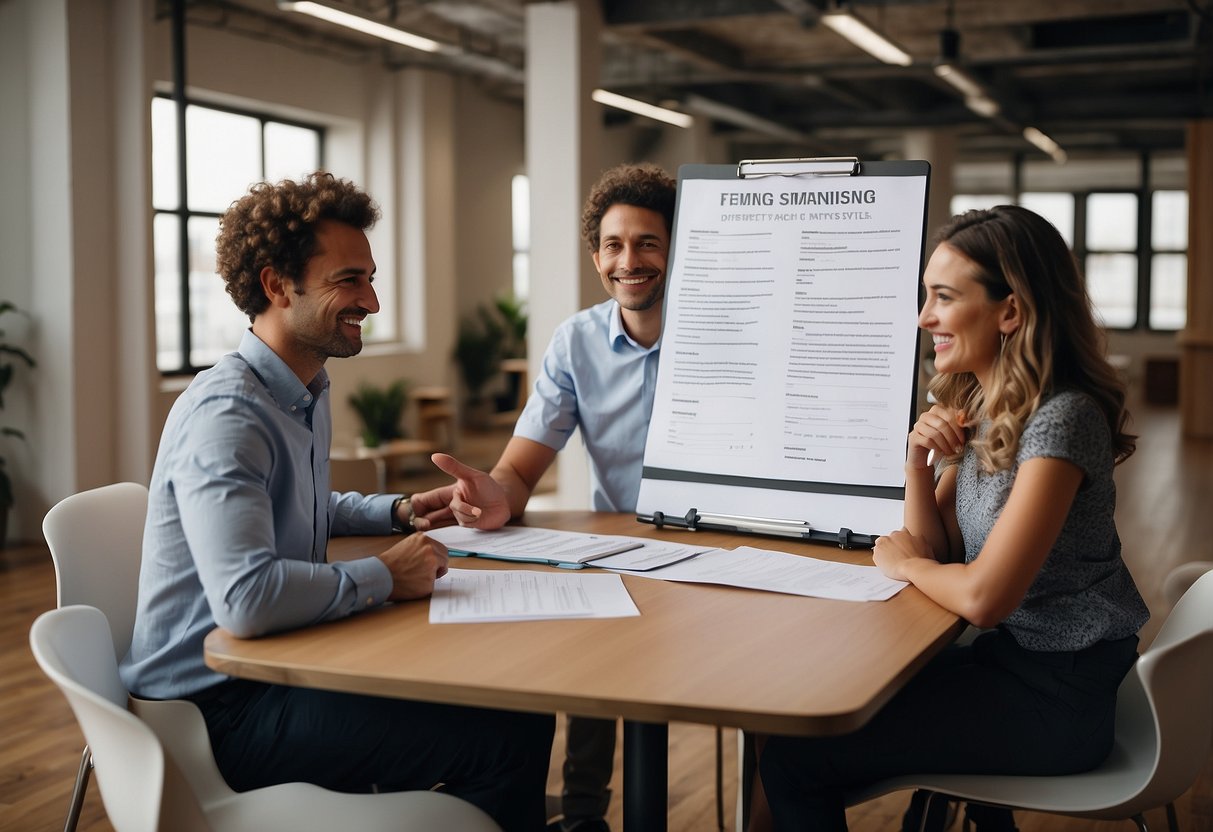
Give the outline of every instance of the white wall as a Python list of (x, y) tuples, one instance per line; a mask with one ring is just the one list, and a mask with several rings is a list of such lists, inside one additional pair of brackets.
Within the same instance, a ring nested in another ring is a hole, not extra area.
[[(30, 116), (32, 91), (29, 79), (31, 10), (28, 3), (2, 2), (0, 6), (0, 109), (5, 115), (0, 121), (0, 167), (5, 171), (0, 188), (0, 250), (0, 300), (11, 302), (23, 309), (30, 309), (34, 282), (30, 278), (33, 269), (32, 222), (30, 207), (32, 173)], [(5, 398), (5, 407), (0, 413), (0, 426), (16, 428), (31, 436), (34, 422), (34, 376), (19, 364)], [(31, 445), (9, 437), (0, 437), (0, 455), (7, 459), (6, 470), (13, 480), (19, 499), (19, 511), (26, 501), (20, 499), (30, 488), (29, 482), (34, 456)], [(33, 322), (14, 314), (6, 314), (0, 321), (4, 342), (35, 351)], [(12, 514), (10, 534), (19, 533), (28, 525), (27, 515)]]
[[(28, 444), (5, 447), (18, 490), (10, 537), (35, 537), (47, 507), (65, 494), (145, 470), (150, 458), (148, 431), (146, 280), (146, 179), (131, 163), (146, 133), (146, 106), (141, 88), (145, 55), (140, 35), (151, 5), (140, 0), (114, 0), (107, 4), (79, 0), (11, 0), (1, 7), (0, 46), (5, 60), (2, 109), (8, 127), (0, 138), (0, 161), (6, 171), (2, 215), (5, 263), (4, 294), (29, 310), (34, 318), (24, 341), (39, 361), (32, 385), (11, 390), (15, 422), (28, 435)], [(118, 228), (132, 229), (121, 241)]]

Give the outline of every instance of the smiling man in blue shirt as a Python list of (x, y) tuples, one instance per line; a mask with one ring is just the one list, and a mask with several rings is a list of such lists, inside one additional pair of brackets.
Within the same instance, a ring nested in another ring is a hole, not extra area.
[[(591, 191), (582, 214), (582, 233), (609, 300), (575, 314), (558, 326), (545, 353), (539, 377), (501, 457), (489, 474), (470, 468), (449, 455), (435, 454), (434, 463), (458, 480), (454, 484), (413, 496), (418, 526), (426, 529), (454, 522), (490, 530), (522, 515), (533, 489), (576, 429), (580, 429), (590, 462), (592, 507), (597, 511), (634, 512), (638, 498), (647, 428), (653, 406), (667, 264), (677, 184), (656, 165), (621, 165), (605, 172)], [(604, 817), (609, 801), (616, 732), (615, 720), (570, 718), (564, 768), (563, 823), (564, 832), (598, 832), (607, 828)]]
[(552, 717), (395, 700), (231, 679), (204, 665), (202, 639), (217, 625), (246, 638), (336, 619), (388, 602), (424, 598), (446, 570), (447, 550), (421, 533), (411, 533), (380, 553), (343, 563), (325, 562), (329, 535), (404, 532), (411, 514), (407, 497), (333, 492), (329, 488), (330, 406), (326, 359), (356, 355), (362, 348), (361, 324), (380, 308), (373, 285), (375, 265), (365, 232), (380, 215), (370, 197), (346, 181), (319, 172), (299, 182), (256, 185), (222, 217), (217, 242), (217, 267), (233, 300), (252, 322), (237, 351), (198, 375), (173, 406), (163, 432), (150, 487), (135, 632), (120, 672), (130, 691), (144, 698), (191, 698), (204, 713), (220, 772), (237, 791), (287, 782), (309, 782), (342, 792), (442, 788), (480, 806), (508, 830), (533, 832), (545, 822), (544, 794), (553, 730)]

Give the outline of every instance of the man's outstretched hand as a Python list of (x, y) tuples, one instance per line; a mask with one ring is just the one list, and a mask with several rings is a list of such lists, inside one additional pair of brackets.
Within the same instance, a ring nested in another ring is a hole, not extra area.
[(412, 495), (411, 503), (415, 516), (414, 525), (417, 530), (423, 531), (453, 524), (487, 530), (501, 528), (510, 518), (510, 511), (506, 494), (502, 486), (487, 473), (466, 465), (449, 454), (436, 453), (430, 458), (438, 468), (456, 479), (455, 483)]

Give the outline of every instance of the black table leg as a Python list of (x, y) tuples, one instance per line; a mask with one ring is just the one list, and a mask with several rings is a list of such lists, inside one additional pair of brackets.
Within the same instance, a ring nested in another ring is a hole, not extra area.
[(668, 725), (663, 723), (647, 723), (624, 720), (623, 776), (624, 824), (624, 832), (667, 832), (668, 771)]

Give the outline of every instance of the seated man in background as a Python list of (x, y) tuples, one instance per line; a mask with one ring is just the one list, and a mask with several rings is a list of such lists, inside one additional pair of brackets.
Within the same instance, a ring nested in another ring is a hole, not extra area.
[[(623, 165), (606, 171), (592, 189), (582, 213), (582, 234), (609, 299), (573, 315), (557, 328), (544, 356), (542, 369), (503, 455), (489, 474), (470, 468), (447, 454), (434, 454), (434, 463), (457, 479), (457, 483), (412, 496), (418, 528), (427, 529), (457, 521), (463, 525), (492, 530), (523, 514), (532, 492), (576, 428), (580, 428), (590, 461), (592, 506), (597, 511), (634, 512), (637, 504), (647, 428), (653, 404), (667, 262), (675, 203), (676, 183), (656, 165)], [(562, 803), (564, 832), (595, 832), (605, 830), (616, 737), (616, 720), (569, 717)]]
[(329, 488), (330, 404), (326, 359), (356, 355), (362, 348), (361, 324), (380, 307), (372, 283), (376, 268), (365, 232), (380, 216), (370, 197), (349, 182), (318, 172), (299, 182), (256, 185), (222, 217), (217, 242), (217, 267), (233, 300), (252, 322), (238, 349), (195, 377), (168, 416), (152, 476), (134, 635), (120, 672), (130, 692), (142, 698), (191, 698), (205, 717), (218, 766), (230, 786), (239, 791), (288, 782), (310, 782), (336, 791), (361, 792), (442, 788), (485, 809), (504, 829), (531, 832), (545, 823), (544, 795), (554, 723), (551, 717), (364, 696), (234, 679), (212, 671), (204, 665), (203, 638), (218, 625), (244, 638), (334, 620), (391, 601), (425, 598), (448, 567), (446, 547), (415, 532), (376, 555), (341, 563), (325, 562), (329, 535), (411, 532), (407, 497), (333, 492)]

